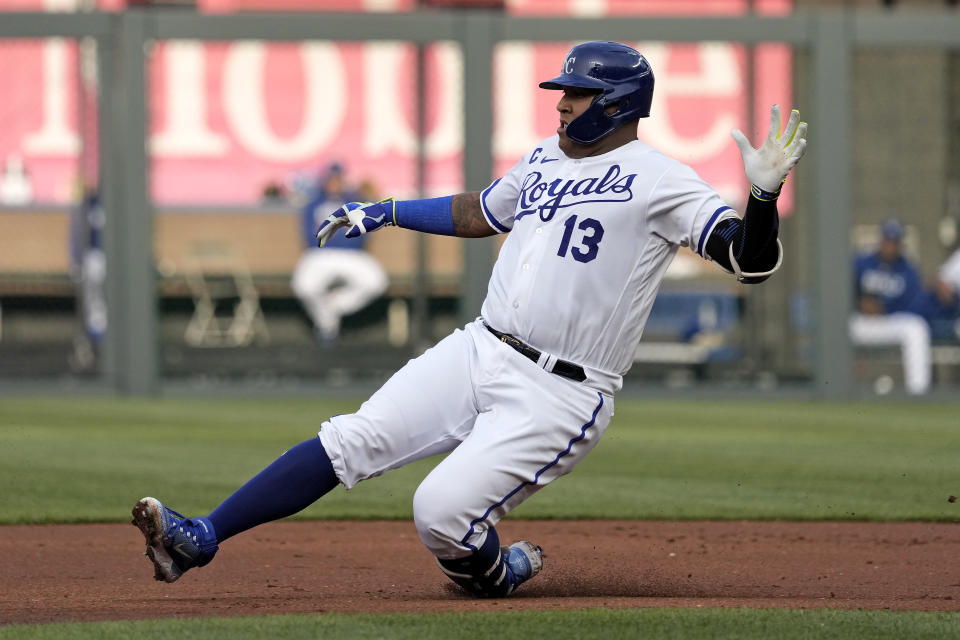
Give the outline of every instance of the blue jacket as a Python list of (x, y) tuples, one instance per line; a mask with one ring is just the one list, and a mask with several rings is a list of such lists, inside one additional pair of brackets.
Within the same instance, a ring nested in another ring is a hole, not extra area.
[(856, 303), (863, 295), (871, 296), (879, 300), (884, 306), (886, 313), (907, 312), (924, 314), (924, 292), (922, 280), (917, 269), (902, 255), (893, 263), (883, 262), (877, 252), (858, 256), (855, 262), (855, 281)]

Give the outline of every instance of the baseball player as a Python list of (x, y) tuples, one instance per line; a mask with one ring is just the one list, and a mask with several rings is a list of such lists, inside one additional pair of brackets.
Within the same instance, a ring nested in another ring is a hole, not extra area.
[(902, 354), (906, 392), (914, 395), (925, 394), (931, 385), (931, 338), (929, 325), (923, 315), (925, 302), (922, 279), (917, 269), (902, 253), (903, 228), (899, 221), (890, 219), (881, 226), (881, 241), (876, 251), (857, 256), (854, 264), (856, 309), (849, 321), (849, 331), (853, 344), (872, 346), (899, 346)]
[(324, 220), (317, 235), (321, 247), (340, 228), (349, 238), (390, 226), (466, 238), (508, 234), (495, 265), (480, 316), (404, 366), (353, 414), (334, 416), (323, 423), (318, 435), (288, 451), (204, 518), (185, 518), (152, 498), (143, 498), (133, 509), (134, 522), (144, 534), (157, 579), (173, 582), (186, 570), (209, 563), (221, 542), (244, 529), (298, 512), (341, 483), (346, 487), (427, 456), (449, 453), (420, 484), (412, 502), (417, 533), (444, 573), (472, 594), (485, 597), (505, 597), (542, 570), (542, 549), (527, 540), (502, 547), (495, 526), (513, 508), (557, 478), (570, 472), (600, 440), (614, 412), (614, 395), (620, 388), (663, 276), (679, 246), (689, 247), (746, 283), (762, 282), (781, 262), (776, 201), (783, 181), (804, 152), (806, 126), (793, 111), (782, 134), (779, 108), (773, 106), (769, 137), (755, 150), (738, 130), (734, 132), (752, 188), (742, 219), (688, 167), (665, 156), (637, 139), (638, 120), (649, 115), (655, 77), (646, 59), (631, 47), (611, 42), (590, 42), (573, 47), (562, 62), (560, 75), (539, 85), (559, 92), (557, 133), (524, 155), (509, 172), (482, 191), (431, 199), (347, 204)]

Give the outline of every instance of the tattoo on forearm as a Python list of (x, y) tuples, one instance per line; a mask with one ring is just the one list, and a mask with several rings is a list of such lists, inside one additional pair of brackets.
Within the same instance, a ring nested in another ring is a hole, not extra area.
[(496, 234), (484, 218), (480, 202), (480, 192), (469, 192), (454, 195), (452, 201), (452, 212), (455, 235), (461, 237), (483, 237)]

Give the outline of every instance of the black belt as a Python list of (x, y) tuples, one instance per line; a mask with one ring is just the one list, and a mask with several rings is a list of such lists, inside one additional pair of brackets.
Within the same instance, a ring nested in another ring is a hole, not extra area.
[[(538, 365), (541, 357), (541, 352), (526, 344), (511, 335), (499, 331), (485, 324), (487, 330), (497, 337), (500, 341), (509, 346)], [(584, 369), (580, 366), (570, 362), (557, 359), (552, 369), (545, 369), (557, 375), (581, 382), (587, 379)]]

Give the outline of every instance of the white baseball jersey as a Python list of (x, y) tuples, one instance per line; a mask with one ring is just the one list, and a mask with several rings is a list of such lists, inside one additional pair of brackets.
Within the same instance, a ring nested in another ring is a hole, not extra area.
[(496, 339), (478, 320), (455, 332), (398, 371), (354, 414), (333, 416), (318, 433), (339, 479), (349, 488), (365, 479), (437, 453), (451, 452), (424, 480), (414, 496), (414, 521), (422, 541), (438, 559), (462, 558), (482, 546), (490, 527), (540, 488), (574, 469), (602, 437), (614, 413), (614, 397), (629, 367), (663, 275), (679, 246), (689, 246), (705, 257), (706, 240), (718, 221), (736, 215), (691, 169), (636, 141), (603, 155), (574, 161), (561, 153), (555, 137), (545, 141), (481, 194), (482, 209), (492, 228), (509, 234), (494, 268), (481, 315), (491, 327), (512, 334), (548, 355), (583, 365), (588, 378), (582, 383), (552, 373)]
[(666, 156), (641, 141), (634, 141), (605, 154), (572, 160), (561, 152), (555, 135), (524, 156), (509, 172), (482, 192), (481, 205), (488, 222), (498, 233), (510, 232), (496, 261), (481, 315), (494, 328), (513, 335), (541, 351), (584, 366), (590, 382), (606, 393), (617, 391), (631, 362), (664, 274), (679, 246), (690, 247), (707, 260), (706, 241), (718, 221), (737, 215), (691, 168)]
[(956, 250), (940, 268), (938, 272), (939, 278), (956, 292), (960, 293), (960, 250)]

